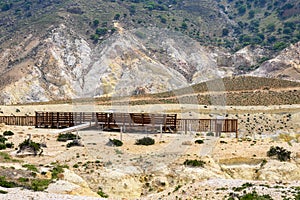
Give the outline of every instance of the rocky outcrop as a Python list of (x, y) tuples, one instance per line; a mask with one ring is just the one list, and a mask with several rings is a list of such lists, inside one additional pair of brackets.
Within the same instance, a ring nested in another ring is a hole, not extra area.
[(64, 194), (69, 194), (79, 196), (84, 196), (99, 197), (99, 195), (95, 192), (91, 191), (86, 181), (84, 180), (79, 176), (73, 172), (67, 169), (64, 169), (62, 180), (59, 180), (54, 183), (50, 184), (47, 190), (49, 193)]
[(298, 81), (300, 80), (300, 42), (297, 43), (283, 50), (279, 55), (274, 58), (267, 61), (262, 64), (261, 67), (249, 74), (251, 75), (265, 77), (272, 77)]
[[(64, 25), (60, 25), (41, 39), (34, 38), (33, 36), (28, 38), (26, 44), (11, 48), (1, 54), (5, 69), (1, 76), (6, 77), (2, 81), (2, 103), (21, 103), (35, 101), (43, 101), (68, 98), (91, 97), (104, 95), (115, 96), (132, 95), (139, 87), (150, 93), (172, 90), (187, 86), (191, 83), (202, 81), (219, 76), (216, 70), (215, 60), (203, 48), (188, 37), (163, 30), (156, 29), (124, 31), (112, 36), (99, 45), (94, 46)], [(15, 55), (17, 51), (22, 51), (22, 59)], [(5, 56), (8, 51), (11, 55), (9, 57)], [(11, 63), (6, 62), (10, 57)]]
[(253, 46), (249, 45), (232, 54), (228, 52), (225, 51), (221, 52), (217, 49), (214, 48), (214, 51), (218, 51), (214, 54), (217, 61), (217, 65), (221, 67), (226, 67), (226, 68), (230, 67), (234, 70), (236, 74), (244, 74), (248, 72), (249, 71), (251, 71), (254, 66), (259, 64), (260, 60), (267, 57), (269, 54), (269, 52), (259, 46)]
[(263, 169), (258, 172), (258, 180), (277, 181), (294, 181), (299, 180), (300, 176), (300, 170), (298, 164), (291, 162), (282, 162), (275, 160), (270, 160), (263, 168)]

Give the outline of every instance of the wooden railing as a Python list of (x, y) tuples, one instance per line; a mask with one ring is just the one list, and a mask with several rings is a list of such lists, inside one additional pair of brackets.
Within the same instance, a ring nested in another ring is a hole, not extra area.
[(149, 127), (149, 129), (161, 129), (165, 132), (169, 131), (172, 132), (181, 131), (186, 133), (189, 132), (213, 132), (217, 133), (226, 132), (235, 132), (237, 137), (238, 129), (238, 119), (177, 119), (177, 114), (156, 114), (134, 113), (107, 113), (85, 112), (36, 112), (36, 116), (0, 116), (0, 123), (5, 123), (6, 125), (29, 126), (34, 126), (40, 128), (59, 128), (70, 127), (89, 122), (94, 122), (98, 126), (109, 129), (120, 129), (121, 127), (125, 129), (136, 128)]
[(214, 132), (219, 133), (224, 132), (226, 133), (231, 132), (235, 132), (237, 135), (238, 129), (238, 120), (236, 119), (178, 119), (177, 122), (177, 130), (180, 131), (184, 131), (186, 134), (188, 131), (197, 132)]
[(35, 117), (33, 116), (0, 116), (0, 123), (3, 123), (7, 125), (25, 126), (34, 126), (36, 121), (35, 122)]
[(176, 120), (177, 114), (159, 114), (137, 113), (96, 113), (97, 122), (95, 122), (99, 125), (104, 127), (104, 129), (112, 129), (116, 128), (131, 129), (136, 129), (144, 127), (154, 130), (160, 128), (164, 131), (168, 131), (173, 132), (171, 131), (176, 131)]
[(96, 114), (91, 112), (92, 113), (80, 112), (36, 112), (35, 119), (35, 126), (41, 128), (60, 128), (71, 127), (75, 125), (77, 125), (88, 122), (95, 122), (96, 120)]

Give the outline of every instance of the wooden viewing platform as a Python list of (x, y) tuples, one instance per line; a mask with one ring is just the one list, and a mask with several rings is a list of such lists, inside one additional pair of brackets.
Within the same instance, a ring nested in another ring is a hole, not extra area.
[(238, 128), (238, 119), (178, 119), (176, 114), (160, 114), (138, 113), (117, 113), (99, 112), (95, 113), (91, 112), (90, 113), (84, 112), (36, 112), (35, 120), (36, 122), (35, 126), (41, 128), (58, 128), (71, 127), (79, 124), (91, 122), (95, 122), (95, 126), (101, 127), (104, 130), (111, 130), (122, 129), (122, 131), (151, 131), (160, 130), (164, 132), (171, 132), (182, 131), (186, 133), (189, 131), (192, 132), (214, 132), (218, 133), (225, 132), (234, 132), (237, 136)]
[(104, 128), (104, 129), (109, 130), (114, 129), (118, 129), (122, 128), (122, 130), (143, 130), (147, 129), (151, 130), (160, 129), (165, 132), (172, 132), (176, 131), (177, 115), (178, 114), (156, 114), (134, 113), (96, 113), (96, 117), (97, 119), (96, 123)]
[(104, 130), (120, 130), (130, 132), (130, 131), (149, 132), (155, 132), (159, 131), (166, 132), (174, 132), (179, 131), (187, 133), (188, 132), (212, 132), (219, 133), (223, 132), (228, 133), (236, 133), (236, 138), (238, 131), (238, 119), (178, 119), (176, 114), (160, 114), (138, 113), (120, 113), (98, 112), (36, 112), (34, 116), (0, 116), (0, 123), (5, 123), (6, 125), (29, 126), (34, 126), (37, 128), (66, 128), (89, 123)]

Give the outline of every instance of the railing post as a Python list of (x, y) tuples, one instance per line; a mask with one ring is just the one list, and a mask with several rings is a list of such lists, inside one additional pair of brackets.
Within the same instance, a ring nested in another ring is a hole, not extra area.
[(236, 132), (236, 138), (238, 138), (238, 119), (236, 119), (235, 122), (235, 127), (236, 129), (235, 128)]
[(187, 123), (187, 119), (185, 119), (185, 134), (187, 134), (188, 124)]

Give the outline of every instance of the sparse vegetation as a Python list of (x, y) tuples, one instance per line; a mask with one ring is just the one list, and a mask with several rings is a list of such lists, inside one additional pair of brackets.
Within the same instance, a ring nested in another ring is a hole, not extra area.
[(36, 172), (38, 172), (38, 170), (36, 166), (32, 164), (25, 164), (21, 166), (25, 168), (26, 168), (31, 171)]
[(199, 139), (197, 140), (195, 140), (195, 144), (203, 144), (205, 142), (203, 140)]
[(272, 156), (276, 156), (278, 160), (282, 161), (286, 161), (290, 160), (290, 158), (291, 152), (287, 150), (282, 147), (276, 146), (277, 147), (271, 146), (268, 152), (267, 151), (267, 156), (272, 157)]
[(204, 167), (205, 162), (201, 160), (198, 160), (194, 159), (196, 160), (191, 160), (187, 159), (183, 164), (187, 166), (194, 167)]
[(110, 141), (113, 145), (118, 147), (123, 145), (123, 142), (121, 140), (115, 139), (109, 139), (109, 143)]
[(55, 165), (57, 166), (53, 167), (52, 172), (52, 179), (58, 179), (58, 175), (64, 172), (64, 168), (68, 168), (66, 169), (70, 168), (66, 165)]
[(24, 183), (29, 182), (29, 178), (21, 177), (18, 179), (19, 182)]
[(240, 187), (234, 187), (233, 190), (237, 192), (241, 191), (247, 188), (253, 187), (255, 185), (251, 183), (246, 182), (248, 183), (241, 184), (243, 185)]
[(65, 146), (68, 148), (76, 146), (83, 146), (80, 142), (79, 140), (74, 140), (70, 142)]
[(145, 137), (141, 139), (138, 139), (135, 144), (138, 145), (145, 145), (146, 146), (155, 144), (155, 140), (149, 137)]
[(53, 181), (50, 179), (34, 179), (36, 180), (32, 180), (31, 183), (30, 189), (34, 190), (35, 191), (43, 191), (48, 188), (49, 184)]
[(8, 153), (4, 152), (0, 152), (0, 162), (22, 162), (20, 160), (12, 159), (10, 155)]
[(40, 144), (32, 141), (30, 139), (26, 139), (21, 143), (19, 145), (19, 150), (16, 152), (19, 153), (25, 150), (27, 150), (33, 152), (36, 157), (37, 154), (41, 155), (43, 152), (43, 151)]
[(288, 134), (280, 134), (279, 137), (280, 139), (286, 142), (291, 142), (294, 138), (295, 140), (295, 138)]
[(237, 199), (242, 200), (273, 200), (270, 195), (260, 195), (255, 191), (250, 192), (252, 193), (247, 193), (240, 196), (240, 195), (234, 193), (232, 194), (231, 195), (228, 199), (229, 200)]
[(173, 192), (175, 192), (179, 190), (182, 186), (183, 185), (178, 185), (174, 188)]
[(213, 132), (209, 132), (205, 135), (208, 136), (214, 136), (214, 133)]
[(0, 190), (0, 194), (7, 194), (9, 192), (2, 190)]
[(0, 150), (3, 150), (7, 148), (13, 148), (14, 146), (15, 145), (11, 142), (5, 142), (9, 140), (2, 135), (0, 135)]
[[(68, 141), (69, 140), (73, 140), (77, 139), (77, 135), (76, 135), (72, 133), (67, 133), (63, 134), (59, 134), (57, 140), (57, 141), (64, 142)], [(79, 135), (78, 138), (79, 139), (80, 139)]]
[(5, 143), (6, 148), (13, 148), (14, 146), (15, 145), (11, 142), (7, 143)]
[(260, 169), (261, 168), (265, 165), (267, 164), (267, 160), (265, 159), (263, 159), (260, 165)]
[(80, 166), (78, 164), (74, 164), (73, 167), (74, 168), (78, 168)]
[(18, 186), (15, 182), (9, 181), (8, 182), (4, 176), (0, 176), (0, 186), (6, 188), (13, 188)]
[(2, 143), (0, 143), (0, 150), (2, 150), (6, 149), (6, 145)]
[(4, 144), (8, 139), (1, 135), (0, 136), (0, 143)]
[(119, 155), (123, 154), (123, 152), (121, 150), (117, 149), (115, 149), (115, 153)]
[(103, 192), (102, 188), (100, 186), (97, 192), (98, 195), (104, 198), (108, 198), (109, 196)]
[(11, 136), (15, 134), (11, 131), (4, 131), (3, 134), (3, 136)]

